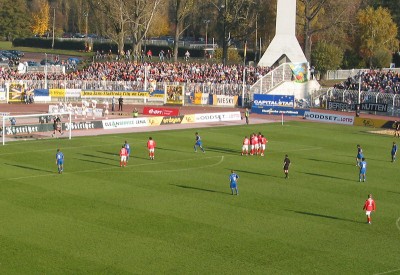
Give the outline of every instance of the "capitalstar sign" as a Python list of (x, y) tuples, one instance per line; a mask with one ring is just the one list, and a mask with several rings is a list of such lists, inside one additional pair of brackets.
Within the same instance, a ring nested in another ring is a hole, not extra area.
[(278, 95), (258, 94), (254, 94), (254, 97), (253, 106), (272, 107), (294, 107), (294, 96), (284, 95)]
[(211, 122), (226, 121), (230, 121), (241, 120), (241, 117), (240, 112), (225, 112), (221, 113), (211, 113), (197, 114), (193, 115), (195, 116), (195, 121), (196, 123), (201, 122)]

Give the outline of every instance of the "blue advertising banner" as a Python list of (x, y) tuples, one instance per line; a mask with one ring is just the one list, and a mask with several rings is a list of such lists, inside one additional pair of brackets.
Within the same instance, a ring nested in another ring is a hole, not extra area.
[(294, 106), (294, 96), (286, 95), (278, 95), (258, 94), (254, 94), (253, 108), (254, 107), (260, 107), (258, 106), (265, 107), (289, 107), (293, 108)]
[(49, 90), (47, 89), (34, 89), (34, 96), (49, 96)]
[(304, 115), (306, 111), (311, 111), (308, 109), (296, 109), (288, 107), (282, 107), (276, 106), (278, 107), (264, 106), (254, 106), (254, 104), (250, 112), (254, 113), (270, 115), (279, 115), (284, 114), (282, 115), (297, 116), (304, 116)]

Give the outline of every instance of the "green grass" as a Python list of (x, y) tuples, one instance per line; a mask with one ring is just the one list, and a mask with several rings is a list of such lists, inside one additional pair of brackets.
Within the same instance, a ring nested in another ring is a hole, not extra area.
[[(391, 137), (379, 136), (367, 133), (365, 128), (301, 122), (291, 122), (283, 126), (276, 124), (205, 128), (200, 130), (206, 150), (206, 154), (193, 152), (194, 130), (163, 131), (150, 133), (157, 142), (156, 161), (148, 160), (145, 146), (149, 133), (137, 133), (51, 140), (11, 142), (0, 149), (0, 274), (294, 274), (373, 274), (400, 269), (400, 229), (395, 224), (400, 215), (399, 163), (390, 163)], [(243, 136), (259, 130), (269, 138), (268, 149), (265, 157), (239, 155)], [(368, 164), (367, 183), (358, 183), (358, 170), (355, 165), (356, 144), (362, 144)], [(373, 194), (377, 204), (372, 226), (366, 224), (362, 206), (369, 193)], [(117, 154), (125, 139), (131, 144), (133, 155), (126, 168), (120, 168)], [(230, 169), (235, 169), (239, 175), (240, 196), (231, 196), (228, 181)], [(65, 174), (56, 174), (55, 153), (58, 146), (65, 153)], [(292, 162), (289, 180), (285, 180), (282, 169), (283, 158), (287, 152)]]

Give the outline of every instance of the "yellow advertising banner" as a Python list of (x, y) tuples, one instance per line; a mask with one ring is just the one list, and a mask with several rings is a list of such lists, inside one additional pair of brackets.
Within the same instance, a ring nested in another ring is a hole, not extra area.
[(376, 119), (366, 118), (356, 117), (354, 123), (355, 126), (364, 126), (369, 127), (380, 128), (384, 126), (387, 122), (387, 120)]
[(49, 89), (49, 95), (52, 97), (65, 97), (66, 95), (66, 89)]
[(182, 120), (181, 124), (194, 123), (195, 121), (195, 116), (194, 114), (190, 114), (188, 115), (184, 115), (183, 119)]
[(149, 125), (152, 126), (159, 126), (161, 124), (163, 117), (149, 117)]
[(86, 90), (82, 90), (81, 92), (81, 96), (84, 97), (108, 97), (113, 96), (118, 97), (122, 96), (123, 97), (148, 97), (150, 93), (146, 92), (132, 91), (98, 91)]
[(194, 104), (199, 105), (203, 104), (202, 103), (202, 93), (195, 93), (194, 96)]
[(22, 84), (11, 83), (9, 87), (8, 103), (9, 102), (23, 102), (24, 98), (24, 85)]
[(184, 103), (184, 87), (180, 85), (166, 85), (166, 95), (165, 102), (166, 104), (179, 105), (183, 105)]

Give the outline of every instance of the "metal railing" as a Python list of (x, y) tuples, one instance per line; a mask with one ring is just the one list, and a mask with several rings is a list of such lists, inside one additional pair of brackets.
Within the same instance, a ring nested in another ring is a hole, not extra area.
[(320, 98), (325, 102), (324, 106), (327, 107), (326, 101), (334, 101), (341, 102), (349, 104), (368, 103), (380, 103), (388, 105), (388, 111), (384, 113), (378, 113), (382, 115), (393, 116), (400, 116), (400, 95), (398, 94), (383, 93), (375, 92), (362, 91), (337, 89), (329, 89), (323, 98)]
[(265, 94), (275, 87), (286, 81), (291, 81), (292, 79), (292, 71), (289, 64), (287, 63), (283, 63), (285, 64), (282, 64), (259, 79), (256, 83), (251, 86), (250, 91), (250, 95), (251, 99), (253, 99), (253, 95), (256, 94)]
[[(346, 79), (350, 77), (354, 77), (355, 76), (361, 72), (367, 72), (371, 70), (369, 69), (353, 69), (349, 70), (328, 70), (326, 75), (326, 79), (329, 80), (342, 80)], [(400, 68), (383, 68), (385, 69), (381, 69), (381, 71), (388, 71), (390, 70), (395, 72), (400, 73)]]

